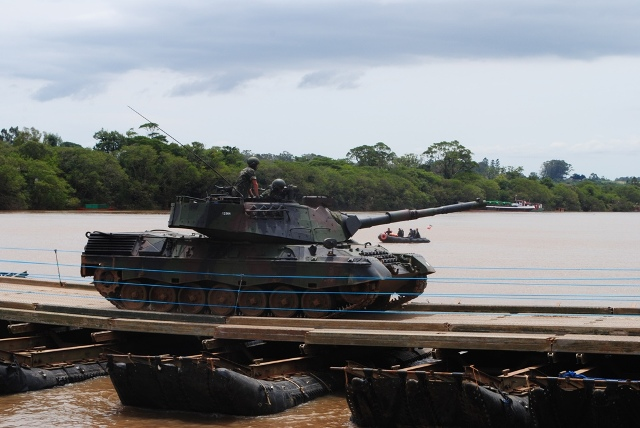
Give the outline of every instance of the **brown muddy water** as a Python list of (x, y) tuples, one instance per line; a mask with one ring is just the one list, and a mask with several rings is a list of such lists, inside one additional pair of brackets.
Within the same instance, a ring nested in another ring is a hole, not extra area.
[[(640, 307), (640, 213), (517, 213), (467, 212), (444, 215), (396, 224), (391, 228), (419, 228), (422, 235), (432, 240), (427, 244), (384, 244), (390, 251), (421, 253), (437, 270), (430, 278), (427, 290), (418, 300), (438, 303), (573, 306)], [(251, 418), (155, 411), (123, 407), (108, 378), (104, 377), (48, 390), (0, 397), (0, 427), (66, 426), (71, 427), (173, 427), (353, 427), (345, 398), (339, 394), (324, 397), (274, 416)], [(0, 272), (28, 272), (31, 278), (69, 282), (90, 282), (89, 278), (79, 278), (80, 254), (86, 242), (85, 232), (97, 230), (107, 232), (141, 231), (167, 228), (168, 214), (141, 214), (84, 212), (0, 213)], [(353, 238), (359, 242), (378, 243), (377, 235), (387, 228), (360, 230)]]

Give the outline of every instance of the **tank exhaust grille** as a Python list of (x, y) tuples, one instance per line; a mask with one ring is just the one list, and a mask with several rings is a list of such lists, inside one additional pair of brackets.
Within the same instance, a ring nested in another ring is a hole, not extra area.
[(99, 232), (95, 232), (88, 234), (88, 241), (83, 252), (87, 254), (116, 255), (131, 255), (138, 240), (138, 235), (124, 234), (111, 234)]
[(390, 253), (385, 249), (381, 247), (377, 246), (378, 247), (369, 247), (364, 249), (360, 251), (360, 255), (367, 257), (375, 257), (381, 262), (386, 265), (396, 263), (398, 260), (394, 254)]

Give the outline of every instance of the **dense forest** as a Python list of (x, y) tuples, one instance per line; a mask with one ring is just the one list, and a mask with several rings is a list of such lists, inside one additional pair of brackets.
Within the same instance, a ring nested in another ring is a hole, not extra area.
[(395, 155), (383, 142), (351, 148), (344, 159), (333, 159), (312, 154), (295, 156), (287, 152), (276, 154), (250, 152), (227, 146), (207, 148), (201, 143), (182, 144), (167, 137), (155, 123), (145, 123), (137, 130), (123, 133), (101, 129), (94, 134), (95, 146), (89, 149), (64, 140), (60, 136), (28, 128), (11, 127), (0, 131), (0, 210), (60, 210), (82, 208), (91, 204), (115, 209), (166, 210), (177, 195), (203, 196), (216, 191), (216, 187), (234, 183), (248, 156), (256, 156), (261, 160), (257, 174), (260, 187), (265, 189), (275, 178), (283, 178), (288, 184), (297, 186), (299, 195), (330, 195), (338, 209), (358, 211), (429, 207), (476, 199), (510, 201), (521, 199), (543, 204), (546, 210), (564, 209), (570, 211), (640, 211), (640, 183), (637, 177), (626, 177), (613, 181), (571, 173), (573, 167), (563, 160), (550, 160), (543, 163), (539, 172), (524, 176), (522, 167), (502, 166), (499, 160), (474, 161), (472, 152), (457, 141), (434, 143), (422, 154)]

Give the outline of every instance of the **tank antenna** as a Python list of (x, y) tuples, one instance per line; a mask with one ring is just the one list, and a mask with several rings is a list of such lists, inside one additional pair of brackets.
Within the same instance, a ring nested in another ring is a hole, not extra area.
[[(192, 149), (184, 145), (175, 138), (158, 126), (155, 127), (172, 140), (184, 148), (190, 150), (192, 155), (194, 156), (201, 162), (208, 167), (230, 186), (234, 186), (223, 176), (211, 165), (207, 161), (203, 159)], [(147, 123), (156, 123), (151, 121), (143, 115), (130, 106), (128, 106), (131, 110), (147, 121)]]

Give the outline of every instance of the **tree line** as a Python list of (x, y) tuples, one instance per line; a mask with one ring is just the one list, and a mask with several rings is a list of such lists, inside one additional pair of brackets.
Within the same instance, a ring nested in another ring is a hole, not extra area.
[(541, 165), (540, 174), (524, 175), (522, 167), (501, 166), (499, 159), (474, 161), (472, 152), (457, 141), (434, 143), (421, 154), (396, 155), (382, 142), (352, 148), (342, 160), (311, 154), (295, 156), (287, 152), (276, 154), (251, 152), (228, 146), (207, 148), (199, 141), (183, 145), (167, 139), (154, 123), (145, 123), (137, 130), (124, 132), (101, 130), (94, 133), (95, 147), (89, 148), (63, 141), (61, 137), (29, 128), (12, 127), (0, 130), (0, 210), (59, 210), (83, 208), (91, 203), (116, 209), (166, 210), (179, 194), (200, 197), (217, 192), (217, 187), (233, 184), (247, 157), (256, 155), (261, 161), (257, 174), (260, 187), (265, 188), (277, 177), (297, 187), (299, 195), (324, 195), (332, 198), (336, 209), (360, 211), (430, 207), (477, 199), (508, 201), (522, 199), (543, 204), (546, 210), (564, 209), (570, 211), (636, 211), (640, 209), (640, 184), (637, 177), (627, 177), (621, 182), (573, 174), (571, 165), (563, 160), (550, 160)]

